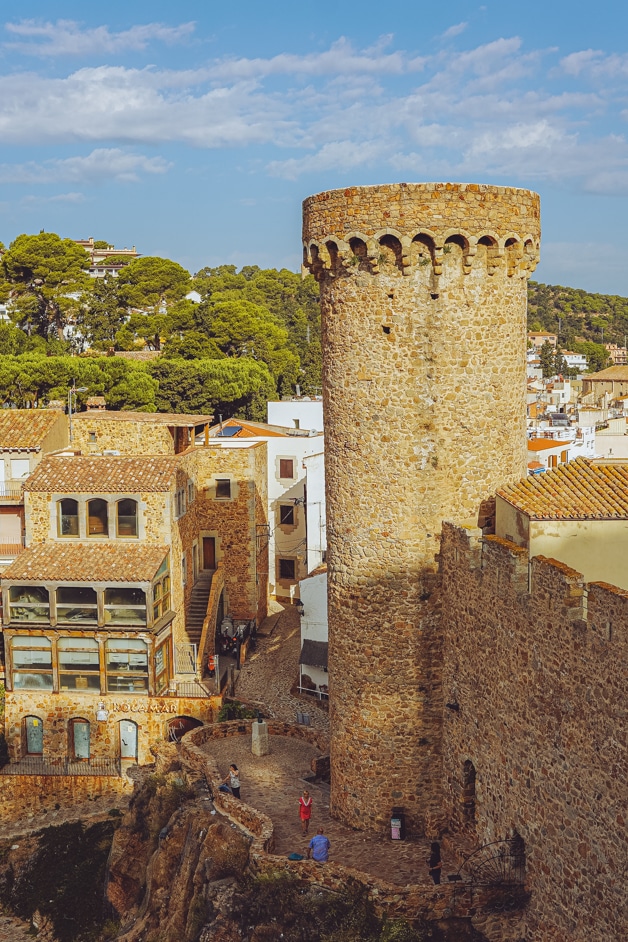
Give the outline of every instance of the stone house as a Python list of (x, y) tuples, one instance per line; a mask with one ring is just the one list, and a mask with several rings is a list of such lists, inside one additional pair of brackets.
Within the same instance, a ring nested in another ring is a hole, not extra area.
[(73, 415), (72, 446), (85, 455), (93, 455), (102, 453), (148, 455), (162, 454), (166, 455), (179, 454), (188, 448), (198, 435), (202, 436), (211, 423), (213, 416), (161, 413), (121, 412), (93, 409)]
[(587, 582), (603, 581), (628, 590), (628, 572), (625, 562), (628, 549), (628, 464), (595, 464), (581, 458), (533, 478), (529, 478), (496, 491), (495, 535), (527, 550), (528, 557), (542, 556), (556, 560), (583, 574)]
[(614, 365), (596, 373), (584, 375), (582, 393), (584, 397), (592, 392), (596, 401), (606, 393), (612, 398), (628, 394), (628, 365)]
[(23, 490), (24, 483), (45, 455), (65, 447), (68, 441), (67, 420), (62, 411), (52, 410), (31, 410), (5, 409), (0, 411), (0, 570), (10, 563), (22, 550), (24, 545), (24, 523)]

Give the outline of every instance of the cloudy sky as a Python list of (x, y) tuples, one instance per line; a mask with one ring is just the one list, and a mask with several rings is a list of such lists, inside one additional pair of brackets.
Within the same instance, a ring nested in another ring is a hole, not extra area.
[(628, 244), (624, 232), (628, 201), (628, 5), (620, 0), (586, 4), (563, 0), (436, 4), (422, 0), (405, 3), (282, 0), (226, 2), (110, 2), (90, 5), (59, 0), (54, 4), (25, 0), (0, 27), (0, 239), (7, 244), (20, 233), (44, 229), (75, 238), (96, 237), (176, 259), (191, 270), (223, 263), (298, 267), (300, 260), (300, 203), (310, 193), (341, 186), (401, 181), (461, 181), (516, 185), (536, 189), (542, 197), (543, 243), (539, 280), (628, 295)]

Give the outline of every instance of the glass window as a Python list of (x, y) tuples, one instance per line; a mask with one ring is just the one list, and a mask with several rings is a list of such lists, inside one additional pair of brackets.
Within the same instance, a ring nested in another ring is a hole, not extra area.
[(53, 690), (52, 657), (52, 648), (51, 641), (44, 637), (32, 637), (22, 636), (11, 639), (13, 689)]
[(94, 589), (84, 586), (67, 586), (58, 588), (56, 592), (57, 612), (57, 623), (97, 623), (97, 595)]
[(294, 505), (280, 505), (280, 524), (285, 525), (294, 525)]
[(295, 580), (295, 560), (291, 559), (279, 559), (279, 578), (286, 580)]
[(135, 625), (142, 626), (146, 624), (146, 594), (141, 588), (121, 587), (105, 589), (104, 597), (105, 609), (105, 622), (118, 625)]
[(148, 690), (148, 655), (146, 643), (139, 639), (112, 639), (106, 642), (106, 659), (107, 691), (111, 693), (120, 692), (140, 694), (146, 694)]
[(153, 584), (153, 620), (156, 621), (170, 610), (170, 578), (168, 573), (161, 579)]
[(70, 690), (100, 692), (99, 653), (98, 642), (94, 639), (78, 637), (74, 638), (59, 638), (58, 643), (59, 682), (61, 691)]
[(30, 463), (28, 458), (24, 459), (12, 459), (10, 461), (12, 479), (16, 480), (28, 477), (30, 470)]
[(79, 531), (78, 500), (67, 498), (57, 502), (58, 512), (58, 535), (61, 537), (79, 537)]
[(156, 688), (156, 693), (160, 694), (167, 688), (170, 677), (170, 642), (168, 641), (158, 648), (155, 653), (155, 666)]
[(216, 499), (231, 499), (231, 483), (230, 479), (216, 479)]
[(49, 597), (47, 588), (37, 586), (11, 586), (9, 591), (10, 609), (10, 621), (29, 622), (35, 621), (40, 622), (49, 620)]
[(87, 533), (89, 537), (108, 537), (108, 513), (107, 502), (102, 499), (95, 499), (88, 502), (88, 524)]
[(117, 507), (117, 536), (123, 538), (138, 537), (137, 503), (134, 499), (125, 499), (118, 502)]

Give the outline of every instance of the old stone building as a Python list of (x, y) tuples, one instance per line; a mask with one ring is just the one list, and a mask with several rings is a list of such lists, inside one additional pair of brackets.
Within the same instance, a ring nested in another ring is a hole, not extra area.
[(625, 725), (628, 607), (623, 571), (628, 545), (625, 469), (577, 461), (525, 481), (526, 280), (539, 258), (539, 197), (526, 191), (486, 186), (435, 184), (351, 188), (316, 195), (304, 203), (304, 262), (321, 284), (327, 481), (332, 814), (356, 828), (387, 828), (393, 808), (403, 815), (412, 833), (441, 839), (462, 864), (471, 886), (498, 888), (490, 939), (566, 942), (625, 938), (628, 934), (626, 809), (628, 805), (628, 748)]
[(247, 622), (265, 618), (268, 594), (267, 545), (261, 536), (267, 531), (266, 451), (264, 442), (205, 442), (205, 417), (147, 416), (113, 419), (100, 411), (95, 443), (91, 443), (92, 417), (77, 423), (79, 441), (89, 454), (74, 446), (45, 458), (24, 484), (26, 548), (2, 575), (3, 631), (6, 666), (6, 734), (12, 759), (39, 757), (46, 760), (150, 760), (150, 744), (168, 736), (173, 723), (209, 720), (212, 715), (212, 696), (220, 691), (220, 681), (206, 682), (207, 660), (215, 651), (217, 633), (224, 614)]

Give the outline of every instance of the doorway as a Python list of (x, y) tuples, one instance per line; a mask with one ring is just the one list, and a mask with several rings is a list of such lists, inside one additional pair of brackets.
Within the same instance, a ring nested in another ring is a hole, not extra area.
[(121, 759), (137, 761), (138, 739), (138, 728), (136, 723), (129, 720), (121, 720), (119, 723), (120, 745), (120, 755)]
[(89, 760), (90, 756), (90, 725), (88, 721), (84, 719), (74, 719), (70, 721), (71, 729), (71, 735), (72, 757), (77, 760)]
[(28, 755), (43, 756), (43, 723), (38, 717), (29, 716), (25, 718), (24, 723), (26, 746), (26, 752)]
[(203, 536), (203, 570), (216, 570), (216, 542), (215, 537), (207, 537)]

